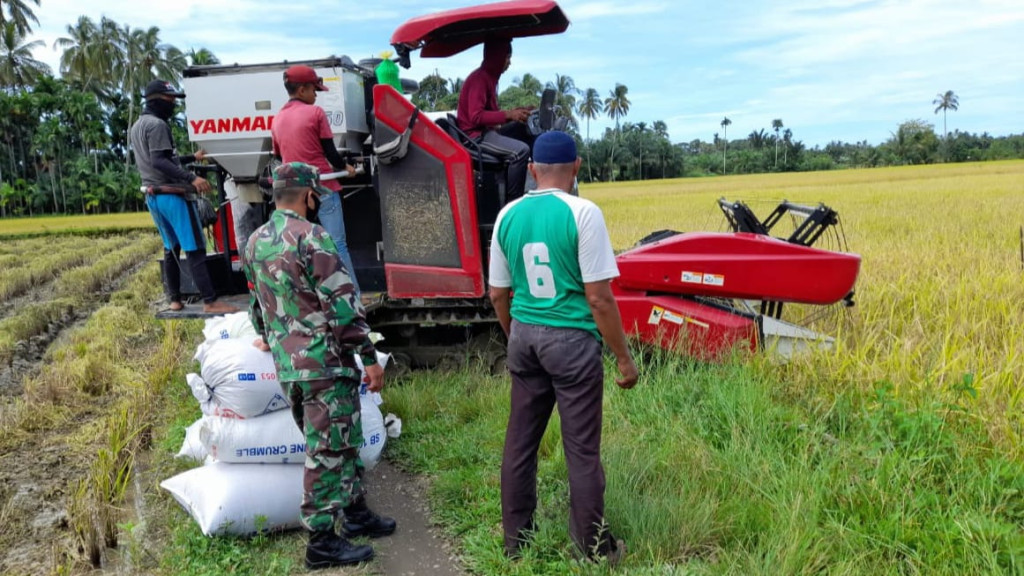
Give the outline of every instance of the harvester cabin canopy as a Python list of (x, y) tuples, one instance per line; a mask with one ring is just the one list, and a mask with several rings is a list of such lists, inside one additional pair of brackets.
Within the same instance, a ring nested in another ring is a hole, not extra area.
[(569, 21), (555, 0), (512, 0), (444, 11), (413, 18), (401, 25), (392, 35), (391, 43), (395, 48), (403, 67), (410, 68), (410, 52), (419, 49), (423, 58), (440, 58), (454, 55), (492, 38), (518, 38), (562, 33), (568, 28)]

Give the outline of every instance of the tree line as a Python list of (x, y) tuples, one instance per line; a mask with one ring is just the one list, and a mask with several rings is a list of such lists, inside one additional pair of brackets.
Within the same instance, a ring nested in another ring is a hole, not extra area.
[(0, 216), (48, 213), (82, 213), (136, 210), (145, 209), (139, 191), (140, 182), (128, 150), (128, 131), (142, 109), (142, 90), (149, 81), (159, 77), (179, 82), (183, 70), (190, 65), (219, 63), (207, 48), (182, 50), (161, 40), (159, 27), (134, 28), (103, 17), (98, 22), (84, 16), (78, 18), (51, 47), (61, 51), (58, 79), (48, 65), (35, 59), (32, 50), (44, 46), (41, 40), (28, 40), (33, 26), (39, 24), (30, 4), (39, 5), (41, 0), (0, 0)]
[[(943, 114), (943, 134), (937, 134), (933, 124), (923, 119), (910, 119), (900, 124), (883, 143), (874, 146), (865, 141), (851, 143), (835, 140), (823, 146), (808, 147), (777, 117), (769, 126), (754, 129), (744, 137), (729, 139), (732, 120), (725, 116), (719, 124), (721, 132), (715, 132), (710, 139), (672, 143), (663, 120), (624, 122), (631, 110), (627, 86), (618, 83), (604, 95), (595, 88), (578, 89), (571, 77), (556, 74), (547, 84), (528, 73), (514, 79), (498, 96), (501, 107), (539, 105), (541, 94), (546, 88), (554, 89), (560, 112), (569, 117), (570, 130), (576, 136), (582, 151), (581, 179), (585, 181), (605, 181), (708, 176), (712, 175), (807, 171), (1024, 158), (1024, 135), (994, 136), (987, 133), (977, 134), (956, 130), (950, 133), (946, 129), (947, 113), (959, 109), (959, 97), (951, 90), (938, 94), (933, 102), (935, 114)], [(428, 111), (455, 110), (463, 79), (446, 79), (435, 72), (423, 79), (412, 102)], [(616, 123), (592, 139), (590, 121), (605, 116)]]
[[(70, 25), (51, 48), (61, 51), (58, 76), (31, 53), (43, 43), (28, 38), (37, 19), (30, 8), (41, 0), (0, 0), (0, 216), (144, 210), (137, 176), (128, 147), (128, 131), (142, 109), (142, 88), (155, 77), (179, 82), (186, 66), (220, 63), (205, 47), (183, 50), (162, 41), (158, 27), (134, 28), (103, 17), (97, 22), (83, 15)], [(558, 74), (547, 83), (528, 73), (514, 79), (499, 95), (501, 107), (538, 106), (545, 87), (555, 89), (558, 109), (569, 119), (569, 130), (577, 138), (583, 158), (581, 180), (591, 182), (793, 171), (1024, 158), (1024, 134), (1001, 137), (946, 130), (947, 113), (959, 109), (959, 99), (952, 90), (936, 95), (934, 114), (943, 113), (943, 131), (940, 137), (930, 122), (922, 119), (906, 120), (881, 145), (835, 141), (809, 149), (780, 118), (739, 138), (728, 138), (732, 121), (726, 117), (709, 140), (672, 143), (664, 121), (626, 121), (633, 111), (627, 86), (618, 82), (604, 93), (594, 88), (578, 88), (570, 76)], [(412, 102), (426, 111), (455, 110), (463, 79), (445, 79), (435, 72), (422, 79)], [(591, 134), (591, 121), (606, 117), (615, 123), (600, 134)], [(174, 133), (183, 146), (187, 140), (180, 116)]]

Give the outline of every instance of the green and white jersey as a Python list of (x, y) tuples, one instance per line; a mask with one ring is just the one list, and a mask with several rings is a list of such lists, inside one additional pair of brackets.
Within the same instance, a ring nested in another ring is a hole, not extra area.
[(619, 275), (610, 240), (601, 211), (593, 202), (567, 194), (557, 189), (532, 191), (504, 207), (498, 216), (494, 228), (490, 252), (489, 281), (491, 286), (512, 289), (511, 315), (514, 319), (527, 324), (583, 329), (600, 338), (595, 322), (585, 297), (584, 283), (608, 280)]

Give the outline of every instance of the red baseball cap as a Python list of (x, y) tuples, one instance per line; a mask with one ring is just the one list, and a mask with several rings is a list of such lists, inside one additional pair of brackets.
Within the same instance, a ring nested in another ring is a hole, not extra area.
[(323, 83), (323, 78), (319, 77), (311, 67), (302, 65), (293, 65), (284, 72), (284, 81), (297, 84), (314, 84), (316, 91), (328, 91), (328, 89)]

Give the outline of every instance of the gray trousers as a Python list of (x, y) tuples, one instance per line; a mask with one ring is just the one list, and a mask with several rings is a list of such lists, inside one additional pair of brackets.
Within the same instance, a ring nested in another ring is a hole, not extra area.
[(523, 195), (525, 191), (528, 164), (531, 156), (531, 145), (523, 141), (494, 130), (488, 130), (483, 134), (482, 141), (504, 149), (516, 155), (509, 162), (506, 196), (509, 201)]
[(508, 346), (508, 366), (511, 373), (511, 410), (506, 435), (501, 473), (502, 517), (506, 550), (513, 555), (522, 544), (524, 533), (533, 529), (533, 518), (537, 503), (537, 452), (553, 408), (557, 404), (560, 417), (563, 446), (568, 469), (570, 506), (569, 532), (572, 539), (583, 554), (605, 553), (610, 545), (604, 523), (604, 500), (605, 478), (600, 456), (603, 386), (602, 344), (591, 334), (582, 330), (531, 325), (513, 321)]

